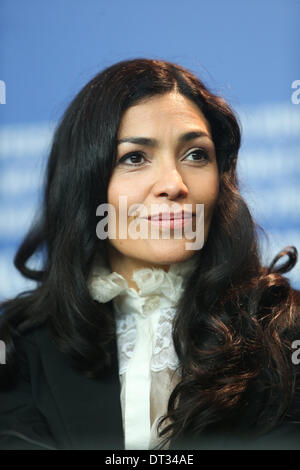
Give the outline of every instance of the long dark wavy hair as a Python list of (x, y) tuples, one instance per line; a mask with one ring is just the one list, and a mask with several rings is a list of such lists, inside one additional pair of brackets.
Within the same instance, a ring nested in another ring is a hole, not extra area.
[[(36, 288), (1, 303), (0, 338), (6, 342), (7, 366), (0, 368), (2, 389), (13, 387), (18, 366), (15, 339), (31, 328), (46, 322), (57, 346), (70, 360), (73, 367), (89, 378), (101, 378), (111, 366), (110, 345), (116, 332), (111, 303), (102, 304), (92, 299), (87, 286), (87, 280), (96, 252), (105, 250), (105, 243), (96, 237), (96, 208), (107, 201), (107, 188), (115, 163), (118, 127), (123, 114), (128, 108), (150, 97), (177, 90), (197, 105), (209, 122), (216, 151), (220, 185), (219, 196), (214, 212), (208, 237), (204, 247), (198, 252), (199, 262), (189, 277), (178, 305), (173, 331), (173, 339), (182, 369), (182, 379), (171, 394), (164, 426), (159, 427), (163, 439), (175, 439), (215, 429), (241, 429), (244, 413), (255, 400), (256, 408), (247, 419), (247, 428), (255, 433), (268, 432), (287, 415), (295, 390), (295, 373), (290, 355), (295, 328), (298, 324), (297, 306), (300, 302), (299, 292), (293, 289), (285, 275), (297, 261), (297, 250), (292, 245), (283, 249), (267, 268), (262, 265), (258, 235), (259, 229), (239, 191), (236, 166), (241, 137), (238, 119), (231, 108), (222, 97), (215, 94), (191, 71), (168, 61), (140, 58), (118, 62), (100, 72), (81, 90), (68, 107), (56, 128), (46, 170), (43, 198), (38, 214), (15, 255), (14, 264), (23, 276), (37, 282)], [(34, 270), (26, 264), (37, 253), (43, 258), (42, 268)], [(276, 268), (278, 260), (286, 254), (288, 260)]]

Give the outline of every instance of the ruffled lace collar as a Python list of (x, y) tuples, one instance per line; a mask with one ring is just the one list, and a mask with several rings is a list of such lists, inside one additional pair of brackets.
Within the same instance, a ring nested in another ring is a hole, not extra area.
[(106, 303), (113, 299), (117, 311), (124, 310), (130, 308), (142, 314), (144, 314), (158, 307), (171, 306), (176, 304), (183, 290), (187, 274), (192, 270), (195, 265), (195, 255), (185, 261), (177, 263), (171, 265), (167, 273), (161, 268), (145, 268), (134, 270), (132, 278), (138, 286), (139, 291), (129, 287), (124, 277), (116, 272), (112, 272), (108, 264), (103, 255), (97, 253), (88, 281), (88, 288), (93, 299), (101, 303)]
[[(93, 298), (101, 303), (113, 301), (116, 324), (116, 333), (118, 348), (118, 361), (121, 389), (120, 396), (121, 400), (126, 449), (154, 448), (159, 441), (156, 426), (159, 418), (166, 413), (169, 397), (181, 374), (179, 361), (173, 343), (172, 332), (173, 320), (176, 313), (176, 304), (183, 290), (188, 273), (193, 269), (196, 261), (194, 254), (190, 259), (183, 262), (172, 264), (167, 273), (161, 268), (146, 268), (134, 270), (132, 278), (138, 286), (138, 291), (133, 288), (129, 288), (126, 279), (116, 272), (112, 272), (107, 261), (102, 254), (98, 254), (92, 267), (88, 281), (88, 287)], [(150, 426), (151, 418), (154, 422)]]

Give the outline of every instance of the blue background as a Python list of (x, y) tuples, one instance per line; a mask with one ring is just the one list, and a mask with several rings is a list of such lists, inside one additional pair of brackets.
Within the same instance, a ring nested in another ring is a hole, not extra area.
[[(198, 1), (194, 0), (110, 1), (92, 0), (0, 0), (0, 78), (6, 85), (6, 104), (0, 104), (0, 299), (9, 297), (35, 284), (20, 277), (12, 262), (14, 254), (31, 221), (40, 199), (44, 170), (54, 125), (74, 96), (89, 79), (102, 69), (120, 60), (142, 57), (170, 60), (187, 67), (199, 76), (212, 90), (224, 96), (238, 113), (242, 126), (243, 137), (239, 166), (242, 193), (248, 202), (254, 217), (265, 229), (269, 236), (269, 245), (262, 238), (263, 261), (268, 262), (285, 245), (295, 245), (300, 251), (300, 193), (298, 187), (300, 179), (300, 104), (292, 104), (292, 82), (300, 79), (299, 35), (300, 0), (255, 0), (249, 1), (227, 0)], [(294, 286), (300, 288), (300, 261), (288, 276)]]

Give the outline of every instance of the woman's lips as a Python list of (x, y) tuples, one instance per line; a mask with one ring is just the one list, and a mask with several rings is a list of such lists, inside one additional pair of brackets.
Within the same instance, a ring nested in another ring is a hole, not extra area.
[(166, 213), (168, 212), (157, 214), (150, 215), (149, 214), (148, 219), (154, 220), (158, 220), (163, 219), (163, 220), (188, 218), (191, 218), (194, 214), (190, 212), (185, 211), (187, 212), (180, 211), (182, 212), (174, 213)]
[(161, 220), (157, 220), (149, 219), (149, 222), (154, 225), (161, 227), (167, 227), (173, 229), (180, 228), (190, 223), (191, 223), (192, 218), (182, 218), (180, 219)]
[(192, 220), (193, 220), (194, 214), (190, 213), (185, 213), (183, 217), (183, 215), (178, 216), (178, 215), (172, 216), (174, 215), (164, 215), (162, 216), (160, 215), (148, 217), (148, 221), (152, 224), (159, 227), (175, 229), (180, 228), (188, 224), (191, 224)]

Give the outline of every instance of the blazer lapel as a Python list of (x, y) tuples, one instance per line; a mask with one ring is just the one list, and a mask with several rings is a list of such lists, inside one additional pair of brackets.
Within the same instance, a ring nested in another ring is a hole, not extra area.
[(124, 441), (122, 425), (122, 417), (120, 399), (120, 387), (118, 369), (117, 349), (116, 338), (111, 344), (112, 366), (108, 374), (100, 379), (91, 379), (84, 376), (72, 368), (67, 359), (56, 347), (47, 328), (43, 328), (36, 337), (39, 346), (43, 372), (45, 376), (45, 384), (39, 380), (37, 396), (39, 405), (51, 426), (51, 431), (55, 430), (55, 437), (63, 448), (80, 449), (124, 449)]

